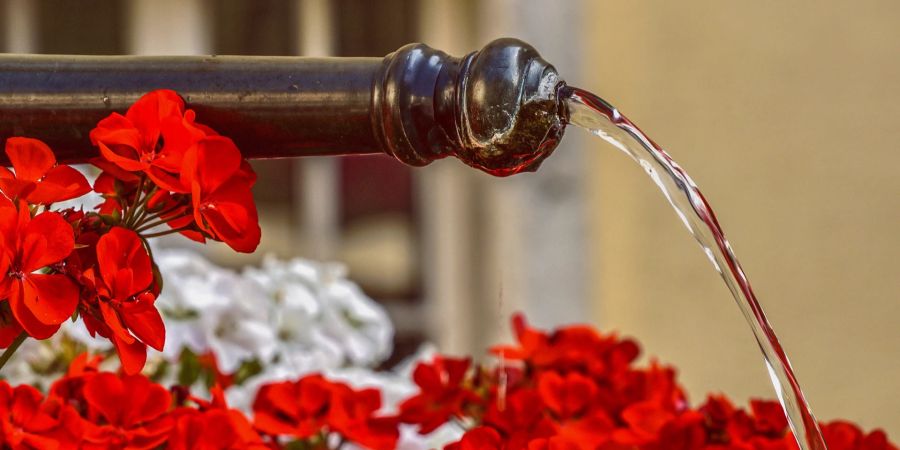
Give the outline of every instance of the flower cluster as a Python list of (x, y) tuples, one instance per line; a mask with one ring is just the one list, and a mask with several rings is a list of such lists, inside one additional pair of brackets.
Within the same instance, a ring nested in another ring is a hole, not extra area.
[[(163, 89), (143, 96), (123, 115), (114, 113), (101, 121), (89, 136), (101, 155), (91, 162), (103, 171), (91, 187), (81, 172), (57, 162), (52, 150), (39, 140), (17, 137), (7, 139), (4, 149), (14, 170), (0, 169), (0, 323), (0, 346), (13, 351), (28, 337), (44, 340), (53, 336), (67, 319), (80, 317), (88, 331), (111, 341), (120, 357), (124, 371), (136, 375), (145, 365), (147, 347), (163, 350), (166, 330), (155, 303), (163, 284), (149, 251), (148, 239), (176, 232), (198, 241), (221, 240), (237, 251), (252, 252), (260, 241), (257, 213), (250, 190), (256, 177), (231, 140), (196, 122), (194, 112), (187, 109), (178, 94)], [(102, 196), (103, 202), (91, 211), (73, 209), (51, 210), (52, 204), (77, 198), (92, 191)]]
[(228, 406), (219, 388), (213, 387), (210, 400), (196, 397), (184, 388), (167, 389), (144, 376), (100, 371), (97, 366), (100, 359), (83, 354), (74, 361), (67, 374), (52, 385), (47, 395), (28, 385), (14, 387), (0, 381), (0, 443), (5, 448), (28, 450), (61, 449), (123, 449), (146, 450), (163, 448), (176, 450), (207, 449), (329, 448), (330, 443), (346, 440), (377, 450), (393, 450), (398, 439), (397, 418), (379, 416), (380, 394), (376, 389), (356, 390), (345, 384), (328, 380), (318, 375), (311, 375), (298, 380), (264, 386), (255, 400), (252, 420), (239, 411)]
[[(462, 423), (468, 429), (460, 440), (445, 446), (446, 450), (626, 450), (792, 450), (797, 448), (780, 405), (776, 402), (757, 400), (751, 402), (749, 411), (737, 408), (723, 396), (711, 396), (698, 408), (691, 408), (672, 368), (653, 363), (644, 369), (633, 365), (640, 349), (634, 341), (600, 333), (586, 326), (563, 327), (549, 334), (530, 327), (520, 315), (512, 321), (518, 340), (518, 345), (496, 347), (492, 351), (503, 363), (495, 367), (474, 367), (469, 360), (438, 357), (415, 368), (414, 379), (421, 391), (400, 405), (402, 421), (419, 425), (420, 432), (427, 433), (448, 422)], [(821, 425), (830, 450), (897, 450), (880, 430), (866, 434), (850, 422), (837, 421)]]
[[(416, 364), (411, 377), (417, 388), (393, 405), (389, 385), (380, 386), (374, 373), (349, 375), (355, 382), (315, 373), (260, 385), (248, 412), (233, 408), (226, 401), (227, 388), (215, 383), (206, 394), (197, 396), (190, 387), (175, 383), (169, 388), (143, 375), (99, 370), (100, 357), (83, 354), (75, 358), (65, 374), (48, 388), (46, 395), (29, 385), (12, 386), (0, 381), (0, 443), (17, 450), (48, 449), (313, 449), (320, 450), (354, 448), (382, 449), (513, 450), (796, 450), (780, 405), (773, 401), (752, 400), (749, 411), (736, 407), (724, 396), (710, 396), (702, 406), (691, 409), (672, 369), (652, 362), (646, 369), (634, 366), (638, 344), (582, 326), (563, 327), (549, 334), (529, 327), (521, 317), (514, 318), (519, 344), (492, 349), (501, 362), (491, 367), (473, 365), (470, 360), (440, 356)], [(850, 422), (835, 421), (821, 425), (830, 450), (898, 450), (880, 429), (866, 433)], [(429, 437), (417, 439), (412, 428)]]

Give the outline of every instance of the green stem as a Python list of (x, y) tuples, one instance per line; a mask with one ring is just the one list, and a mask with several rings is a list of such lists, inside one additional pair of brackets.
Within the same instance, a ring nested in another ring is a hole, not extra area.
[(145, 234), (141, 235), (146, 239), (148, 239), (167, 235), (177, 233), (191, 229), (190, 225), (179, 228), (163, 231), (155, 233)]
[(140, 227), (144, 220), (147, 216), (149, 212), (145, 206), (142, 206), (138, 213), (135, 214), (135, 218), (131, 222), (133, 223), (128, 224), (128, 228), (134, 229)]
[(142, 175), (138, 186), (135, 194), (135, 198), (132, 204), (125, 212), (122, 222), (125, 226), (129, 223), (134, 213), (141, 201), (144, 187), (146, 180), (146, 176)]
[(10, 345), (0, 356), (0, 369), (2, 369), (11, 357), (21, 345), (29, 335), (23, 331)]
[(154, 222), (150, 222), (149, 224), (143, 225), (139, 228), (138, 227), (135, 231), (139, 233), (149, 230), (157, 226), (165, 224), (171, 220), (172, 219), (161, 219)]
[(188, 206), (184, 204), (180, 204), (182, 203), (177, 201), (175, 205), (161, 211), (153, 213), (159, 217), (163, 217), (174, 212), (175, 211), (182, 208), (186, 208)]

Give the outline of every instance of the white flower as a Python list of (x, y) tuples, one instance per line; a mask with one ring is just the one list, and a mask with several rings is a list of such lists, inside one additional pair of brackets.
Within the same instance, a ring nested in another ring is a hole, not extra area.
[(289, 360), (297, 359), (297, 352), (304, 352), (319, 346), (339, 350), (339, 359), (321, 369), (342, 365), (373, 366), (384, 360), (392, 350), (393, 329), (385, 310), (365, 295), (356, 285), (345, 278), (346, 270), (338, 264), (317, 263), (299, 258), (288, 261), (282, 261), (266, 256), (261, 268), (249, 268), (245, 270), (245, 275), (257, 281), (261, 286), (265, 286), (277, 312), (275, 325), (281, 343), (282, 355)]
[(231, 372), (237, 370), (243, 362), (252, 360), (269, 361), (276, 350), (275, 334), (270, 325), (269, 311), (261, 287), (232, 271), (215, 266), (195, 252), (170, 250), (157, 252), (156, 259), (164, 280), (164, 286), (156, 305), (164, 319), (167, 331), (167, 336), (163, 354), (169, 361), (175, 361), (185, 348), (199, 355), (211, 351), (215, 353), (221, 370)]

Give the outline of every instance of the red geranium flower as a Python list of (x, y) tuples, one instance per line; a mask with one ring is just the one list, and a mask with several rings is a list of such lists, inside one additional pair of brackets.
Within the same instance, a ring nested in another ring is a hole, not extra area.
[(563, 376), (556, 372), (546, 372), (539, 375), (537, 386), (543, 402), (555, 416), (563, 420), (584, 414), (586, 409), (594, 404), (594, 398), (598, 390), (596, 385), (590, 378), (575, 372)]
[(473, 392), (464, 386), (468, 370), (471, 363), (470, 359), (455, 359), (438, 356), (430, 363), (419, 363), (413, 373), (413, 379), (419, 388), (420, 393), (404, 401), (400, 406), (400, 415), (403, 422), (408, 423), (418, 424), (420, 428), (419, 432), (424, 434), (432, 431), (453, 417), (462, 417), (464, 413), (463, 408), (467, 402), (477, 402), (480, 398)]
[(76, 170), (66, 165), (57, 165), (55, 157), (51, 149), (40, 140), (18, 137), (7, 138), (5, 150), (16, 173), (14, 173), (5, 167), (0, 167), (0, 191), (13, 200), (22, 199), (31, 204), (47, 204), (76, 198), (90, 191), (90, 186), (84, 176)]
[(259, 243), (261, 234), (258, 222), (258, 215), (251, 191), (252, 187), (256, 180), (255, 174), (247, 163), (242, 158), (240, 152), (230, 139), (219, 136), (210, 136), (200, 140), (185, 156), (182, 182), (190, 188), (194, 218), (198, 227), (214, 239), (223, 241), (236, 251), (249, 253), (255, 250)]
[(6, 444), (2, 447), (14, 450), (44, 450), (55, 449), (59, 447), (59, 441), (51, 436), (52, 432), (59, 426), (59, 420), (45, 410), (43, 403), (43, 395), (36, 389), (30, 386), (24, 385), (13, 388), (4, 381), (0, 381), (0, 444)]
[(647, 450), (699, 450), (703, 448), (706, 442), (706, 432), (703, 426), (703, 419), (702, 415), (694, 411), (690, 411), (680, 415), (669, 421), (661, 427), (653, 442), (643, 447)]
[(829, 450), (897, 450), (896, 446), (889, 442), (884, 431), (879, 429), (874, 430), (868, 433), (864, 433), (858, 426), (850, 422), (839, 420), (821, 425), (822, 433)]
[(599, 377), (608, 377), (613, 373), (624, 371), (638, 356), (639, 348), (633, 340), (621, 339), (614, 335), (602, 335), (591, 327), (583, 325), (573, 325), (559, 328), (550, 335), (530, 327), (521, 314), (515, 314), (512, 321), (514, 330), (519, 342), (518, 346), (496, 346), (491, 352), (510, 360), (521, 360), (539, 370), (548, 369), (558, 371), (578, 370)]
[(101, 155), (107, 160), (124, 170), (132, 172), (142, 171), (157, 185), (169, 191), (185, 192), (183, 185), (178, 180), (185, 152), (193, 141), (207, 134), (207, 129), (202, 129), (193, 123), (194, 113), (185, 114), (184, 103), (178, 94), (170, 90), (157, 90), (143, 96), (131, 106), (125, 115), (114, 113), (102, 120), (90, 134), (92, 142), (99, 147)]
[(578, 444), (579, 441), (560, 436), (555, 436), (548, 438), (541, 438), (530, 441), (528, 444), (527, 450), (580, 450), (584, 447)]
[(329, 381), (319, 374), (305, 376), (295, 382), (284, 382), (265, 385), (259, 391), (253, 405), (255, 427), (263, 433), (305, 439), (324, 433), (334, 432), (353, 442), (375, 450), (386, 450), (395, 448), (399, 435), (396, 418), (376, 416), (381, 404), (380, 392), (374, 389), (355, 390), (344, 384)]
[(528, 387), (509, 390), (504, 401), (495, 400), (489, 403), (483, 417), (483, 424), (489, 425), (502, 433), (510, 449), (523, 449), (530, 441), (540, 438), (546, 438), (556, 435), (558, 430), (557, 424), (550, 420), (540, 395), (535, 389)]
[(784, 412), (780, 404), (776, 401), (760, 400), (756, 399), (749, 402), (754, 419), (754, 429), (757, 434), (780, 438), (784, 435), (788, 427), (788, 422)]
[(286, 435), (303, 439), (313, 436), (325, 426), (331, 400), (331, 383), (320, 375), (309, 375), (295, 382), (288, 381), (266, 385), (260, 388), (253, 404), (254, 418), (254, 426), (264, 433), (275, 435)]
[[(12, 329), (23, 328), (30, 335), (39, 339), (46, 339), (53, 335), (61, 322), (72, 316), (78, 301), (78, 288), (68, 276), (61, 274), (35, 273), (41, 269), (59, 263), (71, 253), (74, 247), (73, 228), (56, 212), (44, 212), (32, 218), (28, 206), (21, 201), (18, 208), (4, 198), (0, 198), (0, 294), (0, 298), (8, 298), (9, 304), (17, 323), (6, 324)], [(12, 334), (4, 331), (4, 335)]]
[(235, 410), (217, 409), (202, 411), (185, 408), (178, 413), (176, 422), (166, 448), (170, 450), (184, 450), (259, 449), (269, 449), (254, 430), (244, 415)]
[(85, 324), (92, 333), (97, 332), (109, 338), (114, 343), (126, 374), (136, 374), (143, 368), (146, 360), (146, 349), (148, 345), (161, 351), (165, 341), (165, 330), (163, 321), (154, 305), (155, 296), (150, 290), (153, 279), (150, 257), (137, 234), (130, 230), (119, 227), (114, 227), (99, 239), (96, 246), (99, 277), (91, 270), (84, 276), (93, 280), (97, 296), (89, 306), (88, 314), (84, 315)]
[(111, 373), (99, 373), (88, 377), (83, 386), (83, 395), (88, 408), (88, 414), (84, 423), (84, 431), (82, 449), (114, 449), (147, 450), (154, 449), (166, 441), (172, 426), (172, 419), (168, 413), (171, 403), (169, 391), (140, 375), (127, 375), (119, 377)]
[(269, 448), (264, 443), (247, 419), (240, 411), (228, 408), (223, 391), (217, 384), (210, 389), (212, 400), (208, 401), (190, 397), (198, 406), (197, 408), (181, 407), (172, 414), (175, 422), (168, 444), (167, 449), (172, 450), (206, 450), (237, 449), (248, 450), (257, 449), (261, 450)]
[(337, 432), (350, 441), (372, 450), (390, 450), (394, 449), (399, 438), (398, 420), (394, 417), (380, 417), (376, 415), (381, 406), (381, 393), (376, 389), (365, 389), (357, 391), (343, 384), (335, 384), (332, 390), (331, 407), (328, 422), (331, 429)]
[(506, 448), (502, 438), (496, 430), (490, 427), (484, 426), (480, 426), (468, 430), (458, 442), (452, 443), (444, 447), (444, 450), (501, 450)]

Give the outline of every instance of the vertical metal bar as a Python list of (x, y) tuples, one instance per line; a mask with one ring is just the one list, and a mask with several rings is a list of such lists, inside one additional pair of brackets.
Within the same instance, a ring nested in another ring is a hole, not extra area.
[[(340, 207), (338, 159), (328, 157), (299, 159), (294, 161), (294, 172), (298, 177), (293, 183), (295, 203), (294, 209), (299, 227), (299, 239), (295, 239), (305, 254), (313, 258), (323, 260), (333, 259), (336, 255), (340, 239), (339, 221)], [(332, 18), (331, 2), (327, 0), (299, 0), (295, 9), (298, 13), (297, 23), (300, 45), (300, 54), (304, 56), (322, 57), (331, 56), (334, 52), (334, 22)]]

